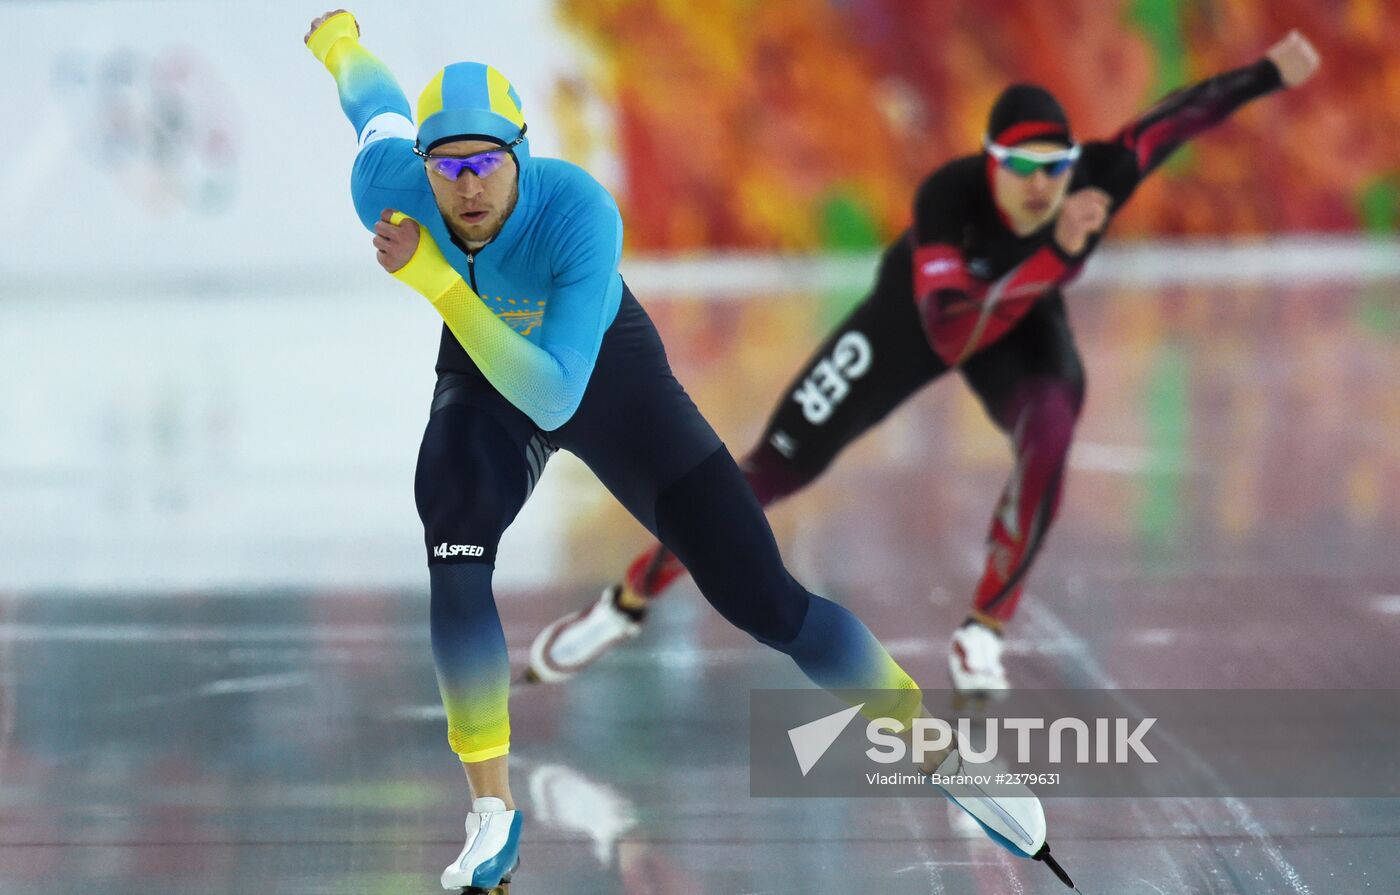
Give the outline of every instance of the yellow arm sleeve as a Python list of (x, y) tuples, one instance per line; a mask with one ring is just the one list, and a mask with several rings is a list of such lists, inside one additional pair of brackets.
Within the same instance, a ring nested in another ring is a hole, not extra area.
[[(487, 306), (446, 259), (427, 229), (419, 225), (419, 244), (411, 260), (392, 275), (429, 299), (466, 352), (494, 388), (545, 431), (556, 429), (569, 419), (580, 402), (593, 363), (588, 358), (566, 347), (544, 348), (517, 334)], [(396, 224), (411, 218), (396, 212), (391, 221)]]

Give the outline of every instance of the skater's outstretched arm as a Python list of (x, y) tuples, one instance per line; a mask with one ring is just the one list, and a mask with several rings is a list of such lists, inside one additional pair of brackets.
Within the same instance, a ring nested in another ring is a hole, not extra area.
[(391, 204), (413, 215), (429, 214), (435, 205), (421, 163), (412, 150), (417, 135), (409, 104), (389, 69), (359, 43), (359, 25), (351, 14), (337, 9), (314, 19), (305, 37), (308, 48), (336, 79), (341, 106), (356, 132), (359, 146), (352, 171), (351, 192), (357, 214), (366, 229), (373, 229), (384, 207)]
[(1119, 169), (1109, 187), (1117, 205), (1121, 204), (1141, 180), (1156, 169), (1187, 141), (1223, 121), (1249, 101), (1284, 88), (1297, 86), (1312, 78), (1320, 64), (1319, 56), (1309, 41), (1300, 32), (1292, 31), (1270, 48), (1265, 57), (1252, 64), (1220, 74), (1173, 92), (1119, 131), (1111, 142), (1128, 151), (1132, 161), (1131, 170)]
[[(362, 146), (378, 135), (412, 138), (414, 134), (409, 103), (389, 69), (359, 42), (359, 26), (352, 14), (344, 10), (333, 10), (313, 20), (304, 40), (308, 48), (333, 76), (337, 85), (341, 107), (354, 128)], [(371, 129), (372, 123), (391, 130)]]

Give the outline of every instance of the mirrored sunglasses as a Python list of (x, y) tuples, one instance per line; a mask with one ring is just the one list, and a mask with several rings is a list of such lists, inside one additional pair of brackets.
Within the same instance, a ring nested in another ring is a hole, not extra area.
[(501, 168), (512, 154), (511, 150), (522, 143), (525, 138), (527, 128), (522, 126), (520, 134), (511, 142), (498, 149), (488, 150), (463, 157), (431, 155), (422, 151), (415, 145), (413, 149), (414, 153), (425, 160), (429, 169), (451, 181), (457, 181), (464, 171), (469, 171), (480, 179), (484, 179)]
[(988, 139), (984, 141), (984, 146), (989, 155), (1003, 168), (1020, 177), (1028, 177), (1041, 170), (1049, 177), (1058, 177), (1070, 169), (1080, 157), (1081, 147), (1077, 145), (1053, 152), (1039, 152), (1003, 146)]

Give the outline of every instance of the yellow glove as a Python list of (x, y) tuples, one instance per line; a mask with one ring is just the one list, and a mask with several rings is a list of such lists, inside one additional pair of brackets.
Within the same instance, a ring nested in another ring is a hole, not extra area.
[(308, 48), (318, 60), (329, 67), (327, 59), (334, 45), (342, 39), (349, 39), (358, 43), (359, 28), (354, 16), (348, 12), (341, 12), (332, 16), (320, 25), (310, 37), (307, 43)]

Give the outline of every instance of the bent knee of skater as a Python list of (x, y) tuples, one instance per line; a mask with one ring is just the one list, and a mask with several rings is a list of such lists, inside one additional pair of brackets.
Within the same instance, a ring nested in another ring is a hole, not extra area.
[(723, 613), (728, 621), (762, 644), (785, 652), (797, 640), (806, 618), (810, 602), (810, 594), (793, 580), (791, 585), (776, 586), (766, 592), (782, 595), (777, 599), (760, 604), (754, 600), (729, 600), (724, 603), (730, 607), (742, 607), (741, 611), (728, 611)]
[(726, 616), (731, 623), (763, 645), (786, 652), (797, 638), (801, 630), (804, 614), (800, 609), (793, 607), (785, 607), (760, 614), (754, 613)]

